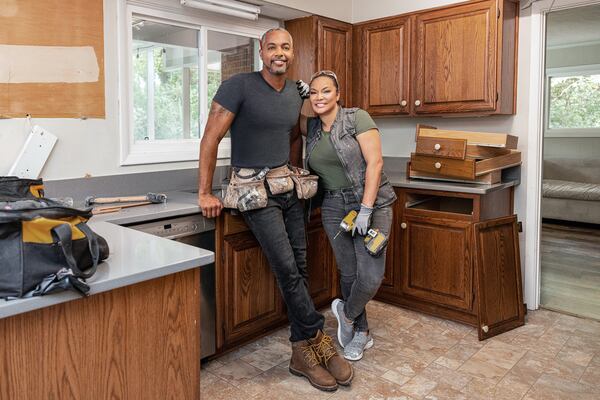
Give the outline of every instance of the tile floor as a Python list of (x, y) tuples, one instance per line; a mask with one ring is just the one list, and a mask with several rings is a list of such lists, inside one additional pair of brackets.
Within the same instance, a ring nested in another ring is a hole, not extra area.
[[(526, 325), (483, 342), (478, 341), (476, 330), (468, 326), (440, 319), (378, 302), (372, 301), (367, 308), (375, 344), (372, 349), (366, 351), (363, 359), (354, 363), (355, 377), (350, 388), (341, 387), (336, 392), (328, 393), (314, 389), (305, 379), (293, 376), (287, 370), (291, 349), (287, 340), (287, 327), (203, 365), (201, 373), (201, 399), (206, 400), (293, 399), (310, 400), (314, 399), (399, 400), (421, 399), (440, 400), (467, 399), (537, 400), (570, 399), (585, 400), (600, 399), (600, 322), (578, 318), (545, 310), (530, 311), (526, 317)], [(327, 310), (325, 331), (335, 336), (335, 318)]]

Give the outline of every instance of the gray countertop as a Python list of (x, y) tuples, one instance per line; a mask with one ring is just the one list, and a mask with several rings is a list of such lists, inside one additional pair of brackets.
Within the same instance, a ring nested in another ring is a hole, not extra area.
[[(90, 285), (90, 295), (106, 291), (208, 264), (214, 262), (214, 253), (210, 251), (154, 236), (120, 226), (185, 215), (193, 214), (201, 212), (197, 201), (197, 194), (192, 191), (174, 191), (168, 193), (167, 203), (128, 208), (119, 212), (96, 215), (90, 221), (90, 226), (107, 240), (110, 248), (110, 257), (98, 267), (98, 272), (86, 282)], [(514, 172), (514, 176), (508, 174), (500, 184), (488, 185), (415, 179), (407, 179), (404, 171), (392, 171), (386, 173), (394, 187), (483, 194), (519, 184), (518, 171)], [(81, 298), (77, 294), (70, 292), (63, 292), (45, 296), (9, 301), (0, 300), (0, 319), (5, 317)]]
[(487, 184), (463, 183), (459, 182), (435, 180), (421, 179), (409, 179), (403, 171), (399, 173), (387, 173), (389, 179), (392, 186), (397, 187), (415, 189), (421, 189), (454, 192), (458, 192), (476, 194), (484, 194), (518, 185), (519, 181), (515, 179), (508, 179), (500, 183), (494, 184)]
[[(100, 220), (94, 216), (90, 222), (90, 227), (107, 240), (110, 250), (110, 257), (99, 265), (96, 274), (87, 280), (92, 295), (201, 266), (214, 262), (214, 253), (210, 251), (154, 236)], [(72, 292), (62, 292), (45, 296), (8, 301), (0, 300), (0, 318), (7, 317), (65, 302), (80, 299), (80, 296)], [(188, 213), (199, 209), (188, 204), (188, 208), (176, 206), (177, 202), (173, 201), (173, 209), (165, 210), (165, 215), (184, 211)], [(147, 208), (149, 212), (139, 213), (145, 215), (145, 221), (151, 216), (160, 215), (160, 211), (152, 211), (155, 206), (139, 207)], [(115, 220), (122, 218), (115, 213)]]

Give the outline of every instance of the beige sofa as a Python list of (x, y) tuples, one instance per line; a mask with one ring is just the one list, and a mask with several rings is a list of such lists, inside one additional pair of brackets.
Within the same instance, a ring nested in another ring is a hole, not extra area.
[(544, 160), (542, 195), (542, 217), (561, 220), (600, 224), (600, 160), (592, 159), (557, 159)]

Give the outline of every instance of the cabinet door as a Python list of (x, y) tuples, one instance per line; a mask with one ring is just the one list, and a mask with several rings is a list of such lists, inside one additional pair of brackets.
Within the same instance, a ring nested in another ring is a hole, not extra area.
[(471, 111), (492, 111), (496, 110), (497, 92), (496, 80), (498, 52), (497, 41), (497, 1), (488, 0), (462, 4), (416, 15), (416, 38), (414, 50), (415, 65), (413, 106), (415, 113), (457, 113)]
[(379, 296), (391, 295), (393, 297), (401, 292), (401, 281), (400, 276), (401, 264), (402, 226), (403, 194), (399, 189), (395, 189), (398, 199), (393, 206), (393, 218), (386, 255), (386, 260), (384, 277), (378, 293)]
[(224, 237), (223, 246), (224, 257), (223, 266), (217, 273), (222, 280), (224, 293), (222, 293), (224, 305), (223, 328), (223, 344), (228, 347), (237, 341), (246, 339), (251, 336), (264, 331), (280, 323), (286, 319), (285, 308), (275, 278), (265, 257), (257, 241), (250, 232), (244, 232)]
[(307, 261), (308, 283), (309, 292), (317, 308), (328, 305), (337, 294), (337, 279), (335, 257), (326, 234), (321, 224), (317, 224), (311, 223), (307, 229)]
[(317, 70), (330, 70), (335, 72), (338, 78), (341, 93), (340, 100), (344, 106), (349, 107), (352, 105), (352, 25), (338, 21), (319, 17), (317, 21), (318, 30), (317, 61)]
[(403, 294), (432, 303), (467, 311), (471, 311), (473, 294), (472, 279), (471, 244), (471, 222), (404, 215), (404, 222), (407, 228), (403, 230), (403, 239), (402, 290)]
[(356, 58), (355, 63), (361, 64), (359, 77), (361, 87), (360, 94), (360, 106), (373, 115), (400, 114), (406, 114), (410, 112), (409, 101), (409, 66), (410, 18), (403, 17), (364, 25), (360, 29), (361, 51), (356, 53), (360, 59)]
[(478, 315), (479, 322), (478, 331), (480, 340), (486, 339), (524, 324), (524, 312), (517, 221), (516, 215), (479, 223), (474, 225), (476, 291), (477, 295)]

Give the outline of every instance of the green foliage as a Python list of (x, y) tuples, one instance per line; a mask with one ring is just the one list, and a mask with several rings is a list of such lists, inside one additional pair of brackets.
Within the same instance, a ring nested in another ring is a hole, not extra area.
[(600, 128), (600, 75), (585, 76), (557, 77), (551, 78), (550, 91), (549, 129), (555, 129), (584, 128)]

